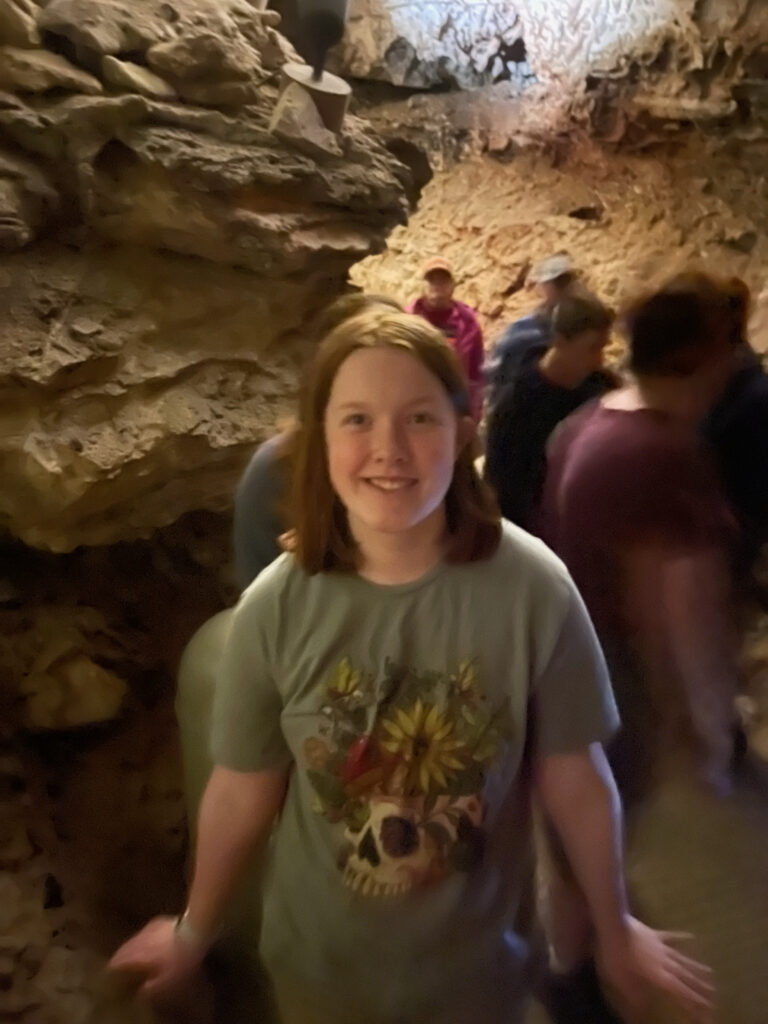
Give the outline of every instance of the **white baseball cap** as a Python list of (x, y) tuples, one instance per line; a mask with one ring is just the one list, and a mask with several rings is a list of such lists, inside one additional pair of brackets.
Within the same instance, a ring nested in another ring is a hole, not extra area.
[(531, 280), (535, 283), (541, 284), (555, 280), (564, 275), (576, 273), (576, 268), (570, 256), (566, 253), (559, 253), (543, 260), (534, 266), (530, 275)]

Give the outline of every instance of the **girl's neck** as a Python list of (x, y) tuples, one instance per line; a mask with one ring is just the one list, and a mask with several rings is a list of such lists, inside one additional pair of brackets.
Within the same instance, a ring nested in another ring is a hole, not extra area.
[(422, 577), (438, 564), (444, 556), (446, 528), (444, 508), (440, 508), (425, 520), (408, 530), (392, 533), (367, 529), (359, 524), (350, 523), (350, 527), (357, 542), (361, 557), (358, 572), (365, 579), (381, 585), (397, 585), (412, 582)]

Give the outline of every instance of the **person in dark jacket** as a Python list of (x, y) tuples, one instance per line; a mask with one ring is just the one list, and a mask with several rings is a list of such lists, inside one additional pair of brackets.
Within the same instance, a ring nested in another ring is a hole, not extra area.
[(578, 281), (578, 274), (570, 257), (563, 252), (546, 259), (533, 268), (529, 278), (535, 285), (542, 301), (538, 309), (510, 324), (494, 346), (485, 368), (489, 408), (492, 410), (506, 386), (514, 382), (522, 368), (542, 355), (552, 340), (551, 314), (556, 305), (571, 291)]
[(553, 342), (538, 359), (522, 369), (516, 381), (505, 389), (492, 413), (489, 424), (485, 468), (486, 477), (495, 489), (502, 514), (507, 519), (525, 528), (541, 494), (546, 471), (546, 444), (556, 425), (584, 403), (605, 393), (617, 384), (616, 378), (602, 369), (603, 352), (608, 340), (613, 314), (597, 297), (585, 292), (573, 292), (562, 299), (552, 313)]
[(737, 519), (741, 533), (741, 540), (736, 568), (740, 583), (747, 577), (761, 546), (768, 543), (768, 376), (761, 360), (748, 341), (747, 321), (749, 316), (750, 294), (746, 284), (738, 278), (732, 278), (726, 283), (733, 319), (733, 370), (724, 392), (704, 424), (704, 433), (714, 452), (725, 494)]

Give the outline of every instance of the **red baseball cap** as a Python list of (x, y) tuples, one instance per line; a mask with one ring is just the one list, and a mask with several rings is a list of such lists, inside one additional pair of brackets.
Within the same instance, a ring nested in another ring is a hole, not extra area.
[(423, 265), (421, 274), (422, 278), (426, 278), (431, 272), (440, 271), (447, 273), (453, 280), (454, 276), (452, 265), (446, 260), (440, 257), (436, 257), (429, 260)]

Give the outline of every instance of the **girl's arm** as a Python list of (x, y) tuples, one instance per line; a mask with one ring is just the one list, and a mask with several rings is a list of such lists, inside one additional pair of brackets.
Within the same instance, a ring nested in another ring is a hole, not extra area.
[(670, 940), (683, 937), (652, 931), (631, 916), (628, 909), (624, 878), (621, 805), (611, 772), (600, 744), (592, 744), (587, 750), (572, 754), (543, 757), (536, 765), (535, 777), (538, 793), (545, 812), (559, 834), (572, 869), (586, 900), (595, 932), (598, 962), (603, 976), (629, 1020), (643, 1010), (654, 989), (669, 996), (696, 1021), (710, 1020), (712, 991), (708, 969), (684, 956), (669, 944)]
[(231, 897), (258, 846), (266, 840), (281, 807), (287, 783), (288, 770), (266, 771), (251, 773), (238, 772), (219, 766), (214, 769), (201, 803), (194, 872), (187, 909), (179, 925), (174, 917), (155, 918), (116, 952), (109, 965), (112, 969), (136, 973), (145, 977), (142, 992), (147, 995), (165, 992), (185, 980), (200, 963), (217, 934)]

